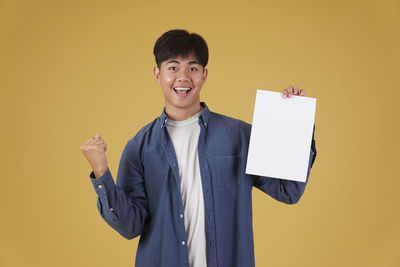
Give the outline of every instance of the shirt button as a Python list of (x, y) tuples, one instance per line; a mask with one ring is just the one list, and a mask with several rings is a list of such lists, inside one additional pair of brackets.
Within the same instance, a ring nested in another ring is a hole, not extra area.
[(113, 208), (110, 208), (111, 213), (113, 210)]
[(182, 245), (184, 246), (186, 244), (185, 241), (182, 241)]
[(183, 214), (180, 214), (180, 218), (183, 218)]
[(100, 183), (98, 186), (99, 190), (100, 189), (103, 187)]

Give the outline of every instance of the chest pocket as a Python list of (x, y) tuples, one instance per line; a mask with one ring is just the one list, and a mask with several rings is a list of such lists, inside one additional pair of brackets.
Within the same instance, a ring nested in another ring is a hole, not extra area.
[(233, 188), (237, 187), (240, 183), (241, 160), (240, 156), (215, 156), (214, 159), (217, 177), (217, 185), (222, 187), (229, 188)]

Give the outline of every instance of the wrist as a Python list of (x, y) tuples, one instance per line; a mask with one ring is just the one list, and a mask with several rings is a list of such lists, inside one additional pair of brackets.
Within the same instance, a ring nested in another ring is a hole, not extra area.
[(93, 168), (94, 176), (95, 174), (96, 179), (104, 175), (105, 172), (107, 171), (108, 167), (103, 168), (105, 167), (101, 168)]

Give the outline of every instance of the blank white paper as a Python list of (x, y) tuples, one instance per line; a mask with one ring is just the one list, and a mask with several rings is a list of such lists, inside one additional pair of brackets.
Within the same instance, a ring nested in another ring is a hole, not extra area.
[(246, 173), (250, 174), (303, 182), (306, 182), (308, 168), (314, 122), (315, 117), (316, 99), (314, 98), (299, 96), (295, 96), (283, 100), (281, 92), (276, 92), (261, 90), (257, 90), (251, 134), (246, 169)]

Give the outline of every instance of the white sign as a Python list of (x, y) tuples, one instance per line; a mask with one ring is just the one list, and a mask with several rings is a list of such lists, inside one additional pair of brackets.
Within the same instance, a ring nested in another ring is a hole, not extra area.
[(296, 96), (284, 99), (282, 93), (260, 90), (257, 90), (249, 148), (246, 170), (246, 173), (256, 175), (296, 181), (305, 182), (307, 177), (315, 114), (316, 102), (315, 98)]

